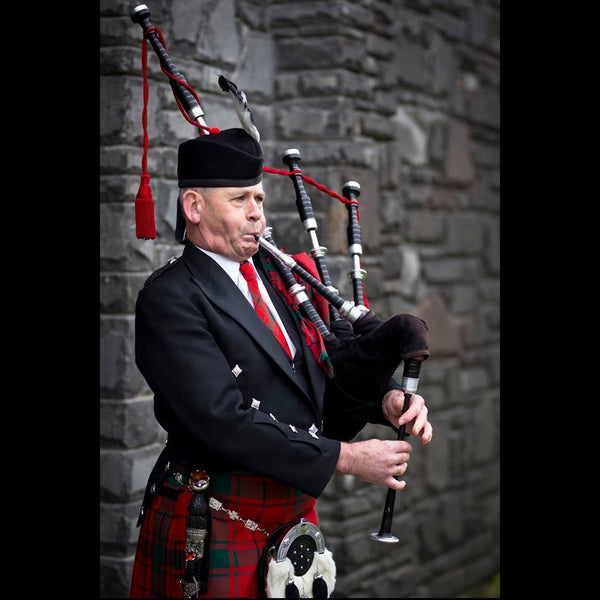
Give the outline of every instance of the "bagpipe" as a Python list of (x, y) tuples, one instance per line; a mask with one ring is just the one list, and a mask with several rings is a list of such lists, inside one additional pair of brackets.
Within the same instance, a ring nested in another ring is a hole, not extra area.
[[(294, 185), (298, 213), (311, 244), (310, 255), (317, 270), (312, 273), (293, 256), (284, 252), (273, 239), (270, 226), (256, 238), (259, 244), (272, 258), (281, 277), (303, 316), (311, 322), (320, 334), (333, 369), (334, 376), (344, 393), (366, 404), (380, 401), (383, 388), (389, 384), (400, 364), (404, 363), (401, 387), (404, 393), (403, 413), (408, 409), (411, 395), (417, 391), (422, 361), (429, 357), (429, 332), (426, 322), (410, 313), (396, 314), (384, 321), (369, 308), (364, 286), (366, 271), (361, 266), (362, 246), (359, 207), (360, 184), (355, 181), (345, 182), (340, 195), (306, 176), (299, 167), (300, 152), (294, 147), (283, 152), (282, 160), (289, 170), (275, 169), (265, 166), (262, 171), (288, 176)], [(306, 190), (305, 181), (344, 203), (348, 212), (347, 240), (353, 266), (348, 275), (352, 282), (353, 300), (342, 298), (332, 283), (325, 260), (327, 248), (319, 244), (317, 233), (318, 228), (310, 197)], [(147, 84), (146, 79), (146, 39), (150, 42), (158, 57), (162, 71), (167, 75), (178, 107), (187, 121), (199, 128), (199, 135), (209, 135), (220, 130), (206, 126), (202, 108), (197, 95), (170, 58), (160, 30), (151, 24), (149, 7), (141, 3), (130, 12), (131, 20), (143, 27), (142, 64), (144, 75), (144, 101), (143, 122), (146, 129)], [(146, 171), (147, 135), (145, 129), (142, 183), (136, 199), (136, 223), (142, 223), (137, 230), (137, 238), (150, 239), (156, 237), (152, 211), (148, 210), (151, 203), (150, 181)], [(260, 137), (244, 92), (221, 74), (217, 83), (223, 91), (230, 92), (242, 127), (259, 142)], [(379, 532), (371, 534), (371, 538), (383, 542), (397, 542), (398, 538), (390, 534), (396, 490), (389, 488)], [(327, 302), (328, 314), (319, 314), (301, 282), (306, 284)], [(398, 428), (398, 439), (403, 440), (406, 434), (404, 425)]]

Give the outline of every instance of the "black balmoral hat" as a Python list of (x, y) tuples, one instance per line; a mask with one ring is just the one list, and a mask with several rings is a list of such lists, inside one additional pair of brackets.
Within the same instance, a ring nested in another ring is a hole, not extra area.
[(254, 185), (262, 179), (263, 156), (261, 145), (244, 130), (239, 128), (225, 129), (215, 134), (200, 136), (182, 143), (179, 147), (177, 174), (180, 188), (187, 187), (238, 187)]
[[(194, 187), (242, 187), (255, 185), (262, 180), (263, 166), (263, 154), (260, 144), (244, 130), (240, 128), (230, 128), (214, 134), (200, 136), (179, 144), (177, 174), (179, 188)], [(176, 240), (182, 242), (184, 237), (185, 222), (178, 202), (177, 209)]]

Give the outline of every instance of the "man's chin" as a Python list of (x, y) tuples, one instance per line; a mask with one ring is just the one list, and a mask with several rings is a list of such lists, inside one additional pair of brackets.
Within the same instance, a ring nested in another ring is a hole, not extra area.
[(257, 243), (255, 246), (246, 245), (242, 250), (243, 260), (249, 259), (253, 256), (258, 252), (259, 246)]

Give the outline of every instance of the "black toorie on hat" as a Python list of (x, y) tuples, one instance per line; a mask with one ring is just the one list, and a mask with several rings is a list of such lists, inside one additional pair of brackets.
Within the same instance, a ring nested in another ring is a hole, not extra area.
[(261, 147), (257, 141), (241, 128), (233, 128), (221, 131), (215, 134), (201, 136), (186, 141), (179, 145), (177, 174), (179, 187), (238, 187), (255, 185), (262, 180), (263, 155)]

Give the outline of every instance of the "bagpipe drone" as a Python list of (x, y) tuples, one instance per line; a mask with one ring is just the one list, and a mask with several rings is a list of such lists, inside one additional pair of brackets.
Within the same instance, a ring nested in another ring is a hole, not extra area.
[[(268, 227), (256, 240), (274, 259), (275, 265), (303, 316), (317, 328), (322, 338), (336, 379), (344, 382), (342, 392), (365, 403), (371, 402), (391, 380), (400, 363), (404, 362), (401, 386), (405, 397), (403, 412), (408, 409), (411, 395), (417, 391), (422, 361), (429, 357), (429, 332), (425, 321), (413, 315), (402, 313), (383, 320), (369, 308), (364, 289), (365, 270), (361, 266), (362, 247), (358, 197), (360, 193), (360, 183), (353, 181), (346, 182), (340, 195), (306, 176), (299, 167), (300, 152), (294, 148), (285, 151), (281, 157), (289, 170), (275, 169), (265, 166), (262, 171), (289, 176), (295, 188), (297, 209), (311, 244), (310, 256), (314, 261), (316, 272), (311, 273), (294, 257), (281, 250), (272, 238), (272, 228)], [(154, 213), (146, 162), (148, 139), (146, 130), (148, 93), (146, 73), (146, 39), (158, 55), (162, 71), (167, 75), (177, 104), (186, 120), (197, 127), (200, 135), (210, 135), (220, 130), (207, 126), (198, 96), (169, 57), (161, 32), (150, 23), (150, 10), (142, 3), (131, 11), (131, 20), (143, 27), (142, 66), (144, 73), (144, 107), (142, 117), (144, 128), (144, 153), (142, 161), (143, 174), (135, 205), (137, 238), (155, 239)], [(312, 203), (304, 185), (305, 181), (346, 204), (348, 214), (348, 249), (352, 257), (353, 267), (348, 274), (352, 282), (353, 300), (343, 299), (331, 282), (325, 259), (327, 249), (319, 244)], [(243, 128), (259, 142), (260, 137), (244, 92), (221, 74), (218, 81), (221, 90), (231, 93), (236, 111)], [(380, 530), (370, 535), (372, 539), (383, 542), (397, 542), (398, 538), (390, 534), (396, 490), (389, 488), (387, 495)], [(304, 282), (328, 303), (328, 314), (319, 314), (300, 281)], [(405, 425), (398, 428), (398, 439), (405, 439)]]

